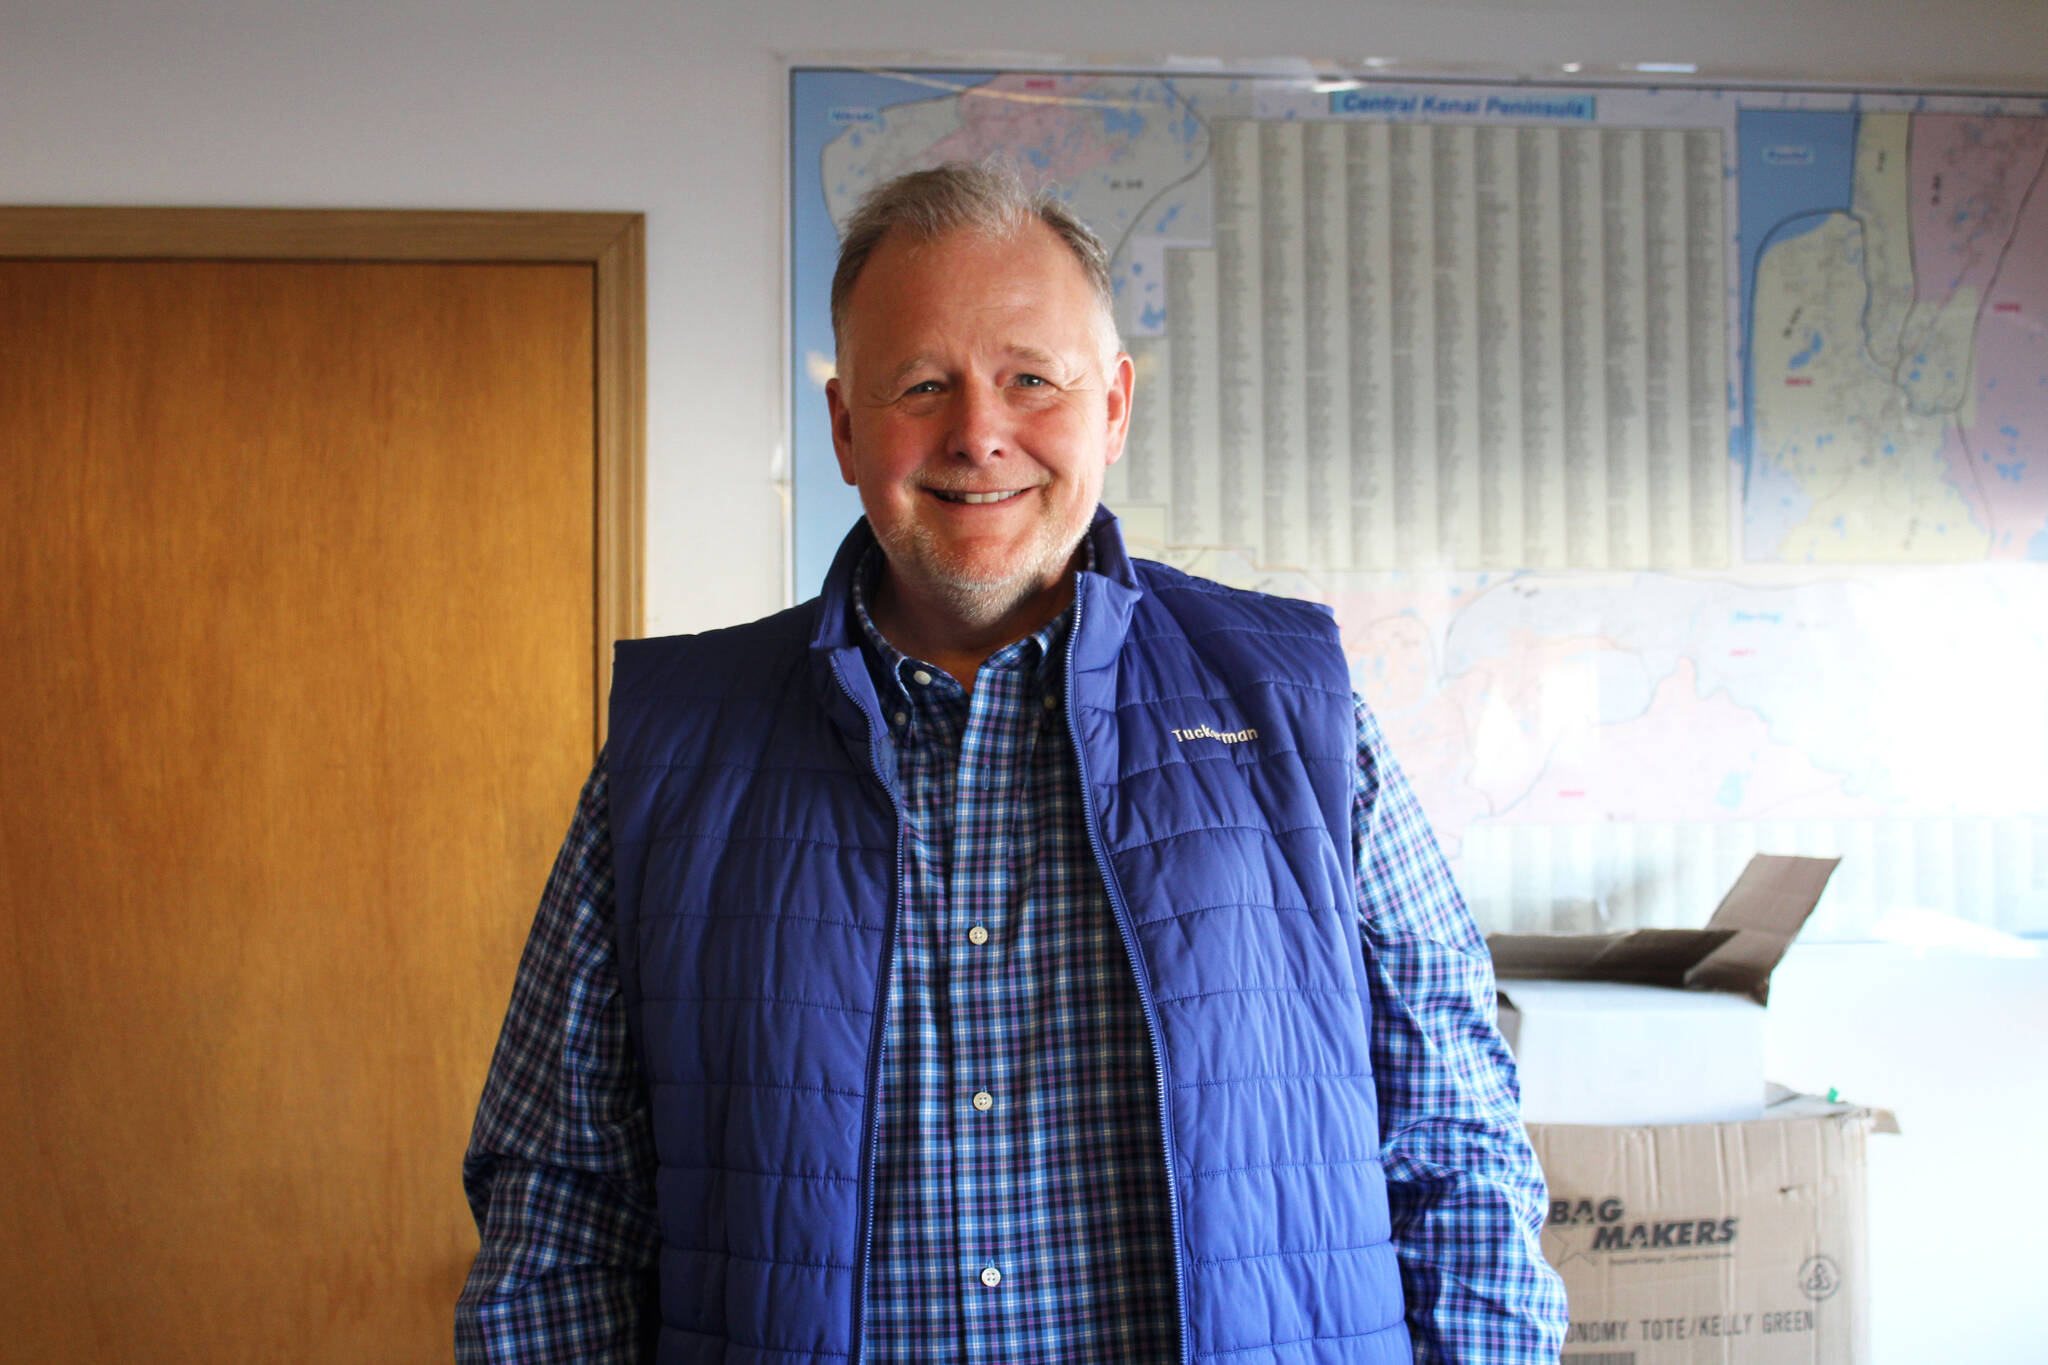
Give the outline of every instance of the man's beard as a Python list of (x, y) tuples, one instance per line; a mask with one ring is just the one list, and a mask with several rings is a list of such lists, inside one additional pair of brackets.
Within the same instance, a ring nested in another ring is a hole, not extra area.
[(1086, 522), (1068, 532), (1048, 519), (1039, 524), (1021, 556), (999, 574), (976, 573), (945, 550), (942, 538), (919, 521), (899, 526), (887, 538), (877, 535), (886, 556), (959, 621), (972, 626), (994, 625), (1031, 598), (1055, 586), (1062, 578), (1088, 528)]

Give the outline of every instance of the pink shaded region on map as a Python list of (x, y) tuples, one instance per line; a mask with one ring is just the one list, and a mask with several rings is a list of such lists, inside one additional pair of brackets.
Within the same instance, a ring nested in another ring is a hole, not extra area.
[(1474, 783), (1474, 728), (1498, 676), (1491, 669), (1473, 670), (1437, 685), (1434, 653), (1426, 627), (1413, 616), (1396, 616), (1381, 620), (1362, 632), (1344, 631), (1352, 649), (1374, 662), (1373, 676), (1359, 681), (1360, 690), (1381, 724), (1388, 746), (1407, 778), (1446, 851), (1455, 854), (1465, 827), (1494, 813), (1495, 801)]
[(998, 152), (1021, 159), (1020, 170), (1039, 182), (1066, 181), (1112, 163), (1117, 148), (1103, 136), (1099, 119), (1075, 117), (1073, 101), (1086, 100), (1099, 85), (1095, 78), (1051, 75), (1006, 74), (963, 92), (958, 104), (962, 127), (928, 148), (923, 161), (931, 165), (954, 160), (977, 161)]
[(1657, 686), (1647, 710), (1633, 719), (1598, 727), (1586, 743), (1558, 745), (1538, 781), (1506, 817), (1517, 822), (1550, 823), (1604, 819), (1646, 822), (1748, 821), (1790, 819), (1834, 819), (1879, 813), (1876, 807), (1848, 795), (1844, 777), (1817, 769), (1803, 754), (1773, 739), (1762, 716), (1720, 691), (1702, 697), (1693, 663), (1683, 659)]
[(2048, 558), (2048, 455), (2039, 448), (2048, 434), (2048, 194), (2040, 182), (2048, 151), (2048, 119), (1921, 115), (1913, 119), (1912, 152), (1916, 295), (1922, 302), (1937, 303), (1965, 284), (1981, 293), (1973, 356), (1974, 413), (1966, 426), (1951, 426), (1942, 451), (1954, 482), (1980, 525), (1990, 533), (1989, 558), (1998, 559)]
[(1916, 297), (1922, 302), (1940, 302), (1965, 286), (1982, 292), (1998, 267), (2027, 191), (2048, 149), (2048, 118), (1983, 118), (1955, 115), (1915, 115), (1911, 125), (1910, 176)]
[(1558, 680), (1584, 676), (1587, 656), (1617, 653), (1617, 642), (1598, 635), (1546, 636), (1522, 629), (1508, 631), (1501, 653), (1453, 677), (1439, 678), (1432, 617), (1419, 593), (1407, 610), (1389, 610), (1398, 594), (1361, 594), (1332, 601), (1350, 653), (1366, 662), (1357, 683), (1447, 851), (1455, 855), (1467, 827), (1480, 820), (1522, 823), (1746, 821), (1876, 815), (1879, 808), (1848, 793), (1843, 776), (1816, 768), (1803, 753), (1774, 739), (1764, 716), (1718, 689), (1703, 697), (1694, 664), (1684, 659), (1653, 685), (1647, 706), (1635, 717), (1605, 722), (1595, 713), (1598, 698), (1557, 686)]

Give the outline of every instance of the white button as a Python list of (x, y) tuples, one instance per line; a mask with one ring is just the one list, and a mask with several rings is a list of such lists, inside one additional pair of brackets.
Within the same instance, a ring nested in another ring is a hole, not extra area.
[(985, 927), (977, 925), (970, 928), (967, 934), (969, 942), (975, 946), (982, 946), (988, 941), (989, 933)]
[(892, 718), (894, 724), (900, 726), (906, 723), (908, 717), (906, 712), (898, 710), (894, 713)]
[(973, 1107), (980, 1111), (986, 1111), (993, 1107), (993, 1096), (986, 1091), (976, 1092), (972, 1099)]
[(912, 673), (912, 680), (922, 686), (931, 684), (934, 676), (926, 670), (918, 669)]
[(1045, 709), (1050, 710), (1055, 709), (1057, 705), (1057, 695), (1049, 694), (1044, 697), (1043, 704)]
[(1001, 1273), (997, 1268), (991, 1266), (984, 1269), (980, 1275), (981, 1282), (986, 1286), (993, 1288), (1000, 1284), (1002, 1278)]

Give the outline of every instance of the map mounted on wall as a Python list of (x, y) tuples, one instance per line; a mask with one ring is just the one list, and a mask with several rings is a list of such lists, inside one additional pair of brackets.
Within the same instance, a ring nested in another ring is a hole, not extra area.
[(1487, 930), (1701, 924), (1753, 851), (1844, 857), (1808, 936), (1866, 936), (1899, 911), (1936, 910), (2014, 933), (2048, 933), (2048, 103), (2039, 99), (1690, 87), (1575, 88), (1177, 74), (803, 68), (791, 71), (793, 543), (800, 596), (813, 591), (859, 505), (836, 473), (821, 391), (834, 363), (826, 303), (839, 223), (867, 188), (907, 169), (998, 154), (1058, 191), (1112, 246), (1118, 325), (1139, 373), (1130, 445), (1104, 490), (1136, 552), (1225, 581), (1327, 602), (1342, 625), (1355, 685), (1377, 712)]

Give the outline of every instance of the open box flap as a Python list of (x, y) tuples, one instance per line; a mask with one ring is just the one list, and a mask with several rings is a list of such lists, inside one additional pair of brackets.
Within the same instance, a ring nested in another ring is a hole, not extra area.
[(1840, 859), (1759, 855), (1753, 857), (1709, 921), (1709, 929), (1734, 931), (1733, 936), (1687, 971), (1683, 983), (1689, 988), (1746, 994), (1760, 1004), (1767, 1004), (1769, 977), (1815, 908)]
[(1497, 976), (1503, 979), (1597, 980), (1743, 994), (1761, 1004), (1767, 1003), (1769, 977), (1814, 909), (1839, 859), (1754, 855), (1703, 929), (1644, 929), (1600, 935), (1558, 934), (1498, 934), (1487, 939)]

